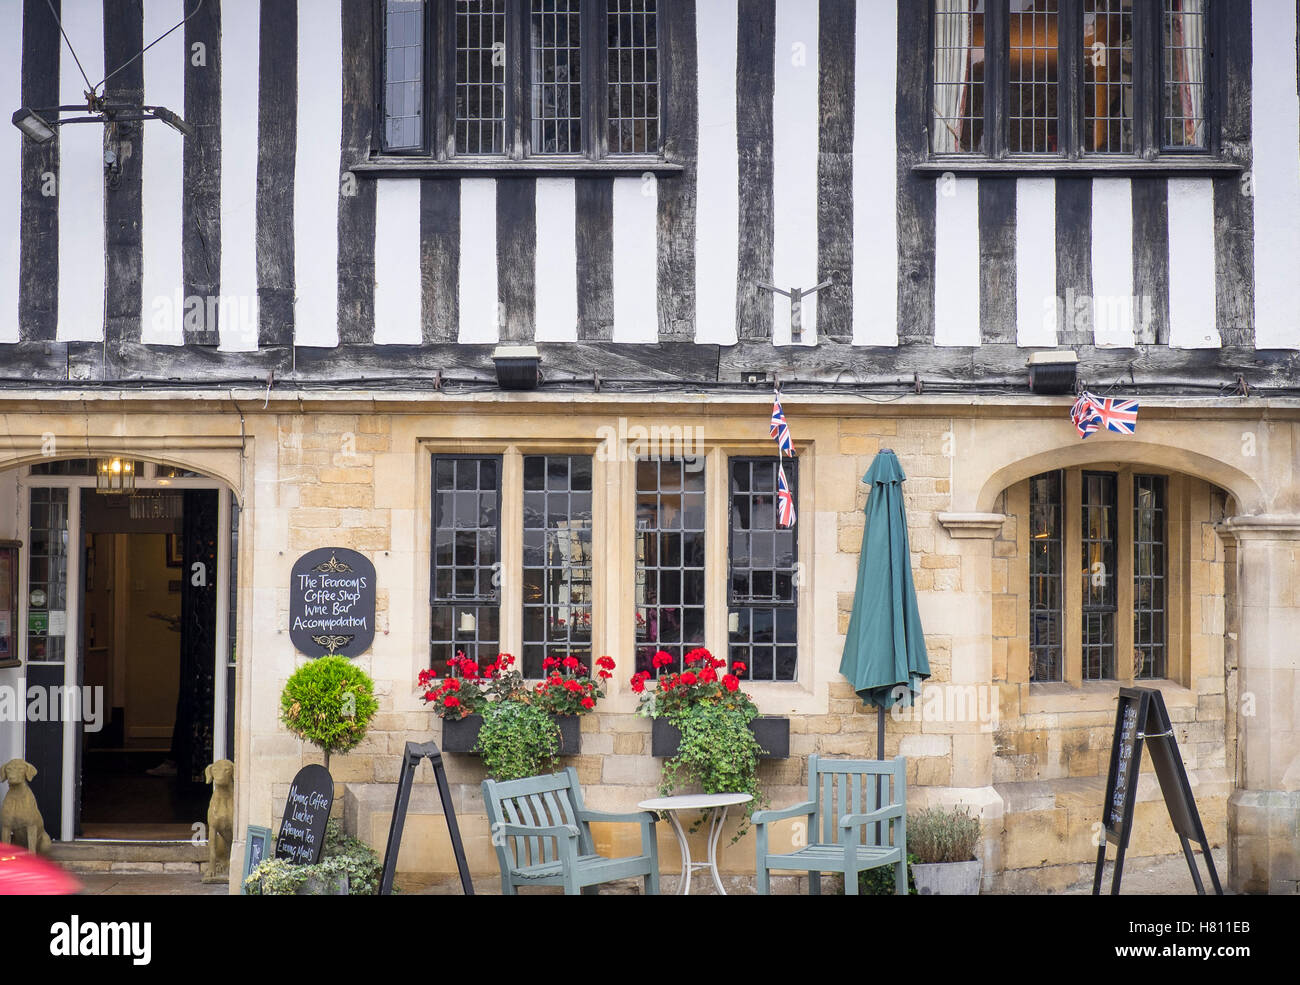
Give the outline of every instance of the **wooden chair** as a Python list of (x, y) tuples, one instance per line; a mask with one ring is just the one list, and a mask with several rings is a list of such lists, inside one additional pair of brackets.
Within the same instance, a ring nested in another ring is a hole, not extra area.
[[(755, 812), (752, 819), (757, 835), (757, 893), (769, 894), (769, 870), (802, 870), (810, 873), (810, 894), (820, 894), (820, 874), (824, 871), (843, 873), (846, 895), (858, 894), (858, 873), (869, 869), (894, 864), (897, 895), (908, 894), (906, 851), (905, 758), (897, 757), (891, 761), (824, 759), (812, 754), (808, 763), (809, 800), (785, 809)], [(806, 844), (787, 854), (773, 854), (768, 851), (769, 826), (772, 822), (802, 816), (808, 817)]]
[[(659, 873), (655, 829), (656, 817), (649, 812), (609, 813), (585, 809), (576, 770), (571, 767), (559, 773), (506, 782), (484, 780), (481, 787), (501, 871), (503, 894), (515, 896), (520, 885), (560, 885), (566, 894), (591, 893), (598, 884), (631, 877), (643, 877), (645, 894), (658, 895)], [(640, 823), (643, 853), (637, 856), (611, 859), (595, 854), (589, 825), (591, 821)]]

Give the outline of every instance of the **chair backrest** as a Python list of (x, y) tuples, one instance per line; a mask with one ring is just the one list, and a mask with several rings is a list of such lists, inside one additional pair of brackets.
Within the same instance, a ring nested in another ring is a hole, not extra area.
[[(868, 813), (885, 807), (905, 806), (906, 759), (900, 756), (890, 760), (854, 760), (822, 758), (814, 754), (809, 757), (809, 800), (817, 804), (817, 811), (810, 820), (809, 844), (837, 844), (841, 833), (838, 821), (842, 815)], [(894, 845), (895, 824), (891, 820), (880, 824), (880, 844)], [(859, 835), (861, 844), (876, 844), (876, 824), (864, 825)]]
[(506, 824), (537, 828), (557, 825), (574, 825), (580, 831), (580, 854), (593, 854), (589, 826), (580, 820), (577, 813), (583, 809), (580, 787), (575, 769), (570, 767), (559, 773), (500, 782), (485, 778), (482, 788), (487, 815), (492, 831), (492, 840), (502, 865), (508, 868), (540, 864), (557, 860), (557, 840), (553, 837), (505, 837), (499, 834), (498, 825)]

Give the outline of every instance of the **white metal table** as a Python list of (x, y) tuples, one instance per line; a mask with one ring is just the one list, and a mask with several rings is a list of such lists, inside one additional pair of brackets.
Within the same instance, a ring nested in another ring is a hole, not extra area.
[[(717, 846), (729, 807), (745, 804), (752, 800), (752, 795), (737, 793), (681, 795), (650, 799), (638, 803), (639, 809), (663, 813), (667, 816), (678, 839), (682, 863), (682, 874), (679, 889), (679, 895), (689, 895), (692, 872), (696, 869), (709, 869), (719, 894), (726, 895), (717, 866)], [(706, 861), (692, 861), (687, 837), (678, 816), (680, 811), (708, 811), (708, 853)]]

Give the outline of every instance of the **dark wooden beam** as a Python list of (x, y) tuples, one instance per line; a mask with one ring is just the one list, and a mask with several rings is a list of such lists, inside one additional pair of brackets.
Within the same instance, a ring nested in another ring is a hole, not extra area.
[(662, 108), (664, 155), (667, 160), (682, 165), (682, 172), (657, 175), (657, 285), (660, 340), (693, 340), (695, 333), (696, 284), (696, 228), (698, 123), (696, 0), (676, 0), (666, 5), (660, 16), (663, 26), (661, 50), (666, 43), (667, 68), (663, 78)]
[[(605, 342), (538, 343), (545, 389), (550, 384), (576, 383), (626, 392), (628, 384), (649, 384), (650, 392), (686, 388), (735, 387), (753, 370), (775, 374), (785, 383), (833, 394), (843, 385), (911, 389), (919, 379), (922, 386), (1003, 392), (1009, 397), (1028, 392), (1026, 364), (1031, 351), (1006, 342), (973, 347), (816, 345), (775, 347), (765, 341), (744, 341), (728, 346), (673, 342), (641, 345)], [(0, 389), (18, 387), (28, 382), (76, 385), (95, 382), (150, 385), (173, 382), (215, 388), (238, 384), (264, 384), (273, 371), (277, 383), (356, 385), (365, 389), (418, 388), (423, 377), (431, 388), (436, 372), (451, 384), (464, 380), (495, 384), (492, 344), (373, 345), (348, 343), (337, 347), (271, 347), (248, 352), (225, 352), (212, 347), (86, 342), (25, 342), (0, 345)], [(1081, 381), (1098, 392), (1111, 387), (1121, 395), (1148, 391), (1197, 393), (1208, 396), (1232, 392), (1239, 377), (1251, 388), (1300, 390), (1300, 350), (1257, 350), (1247, 345), (1216, 349), (1171, 349), (1166, 346), (1111, 348), (1077, 345)]]
[[(144, 154), (143, 123), (135, 122), (106, 129), (105, 139), (114, 143), (121, 171), (106, 182), (105, 197), (106, 288), (106, 338), (112, 341), (140, 341), (142, 329), (142, 313), (148, 314), (155, 299), (149, 299), (149, 305), (142, 305), (143, 252), (142, 235), (142, 203)], [(104, 96), (113, 101), (135, 106), (144, 102), (143, 58), (134, 58), (143, 47), (143, 7), (140, 0), (104, 0), (104, 61), (107, 71), (119, 70), (106, 83)]]
[[(737, 50), (736, 117), (737, 121), (739, 248), (737, 272), (737, 337), (764, 340), (772, 337), (774, 305), (771, 292), (758, 288), (758, 282), (772, 283), (774, 266), (774, 160), (775, 0), (739, 0)], [(731, 39), (717, 39), (720, 45)]]
[[(1254, 345), (1254, 201), (1238, 174), (1213, 178), (1216, 279), (1216, 314), (1222, 345)], [(1210, 4), (1215, 29), (1207, 37), (1217, 37), (1217, 49), (1210, 63), (1219, 95), (1211, 111), (1218, 113), (1220, 154), (1249, 170), (1252, 162), (1252, 0), (1238, 0), (1230, 5)], [(1277, 80), (1259, 80), (1262, 85), (1277, 85)]]
[[(19, 336), (21, 340), (54, 340), (57, 333), (58, 304), (59, 172), (59, 141), (57, 137), (42, 145), (21, 139), (20, 177)], [(60, 50), (61, 38), (55, 16), (61, 8), (60, 0), (53, 0), (51, 7), (42, 0), (23, 0), (21, 94), (23, 105), (34, 108), (59, 105)]]
[(368, 155), (374, 133), (372, 76), (374, 7), (371, 0), (342, 0), (342, 112), (338, 214), (338, 291), (337, 308), (339, 341), (343, 343), (365, 343), (374, 339), (375, 238), (377, 189), (376, 183), (343, 174)]
[[(207, 299), (220, 296), (221, 240), (220, 208), (221, 126), (221, 95), (220, 4), (205, 2), (185, 24), (184, 30), (187, 55), (184, 68), (185, 120), (197, 129), (196, 136), (185, 138), (183, 153), (182, 234), (183, 298), (198, 297), (204, 300), (199, 309), (206, 312), (220, 306), (208, 306)], [(215, 346), (219, 344), (219, 325), (204, 318), (201, 324), (192, 325), (187, 318), (183, 332), (186, 343)], [(196, 44), (202, 44), (207, 55), (199, 61), (190, 55)]]
[(853, 333), (853, 255), (854, 245), (853, 158), (855, 95), (856, 6), (853, 0), (819, 0), (819, 136), (818, 159), (818, 282), (831, 280), (831, 286), (819, 293), (817, 301), (817, 338), (850, 343)]
[(257, 217), (257, 275), (259, 320), (258, 337), (261, 346), (290, 345), (293, 339), (295, 321), (294, 212), (294, 183), (296, 152), (297, 59), (297, 6), (294, 0), (261, 0), (259, 28), (258, 160), (256, 213)]
[(934, 337), (936, 210), (934, 181), (913, 173), (913, 167), (928, 156), (929, 122), (928, 58), (931, 42), (931, 4), (907, 0), (897, 0), (896, 134), (898, 163), (896, 175), (897, 189), (898, 290), (897, 309), (898, 336), (900, 343), (926, 346)]

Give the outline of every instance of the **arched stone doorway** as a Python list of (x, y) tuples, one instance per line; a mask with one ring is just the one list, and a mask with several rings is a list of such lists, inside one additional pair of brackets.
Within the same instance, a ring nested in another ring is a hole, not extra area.
[[(95, 454), (32, 455), (19, 442), (0, 474), (0, 538), (18, 541), (17, 610), (6, 614), (17, 628), (15, 658), (0, 670), (0, 684), (25, 697), (24, 714), (0, 726), (10, 756), (23, 756), (39, 770), (33, 785), (49, 834), (64, 842), (78, 837), (188, 840), (206, 812), (202, 767), (233, 750), (234, 642), (239, 497), (227, 478), (229, 453), (160, 455), (156, 449), (97, 447)], [(100, 462), (111, 462), (134, 477), (134, 491), (100, 490)]]

